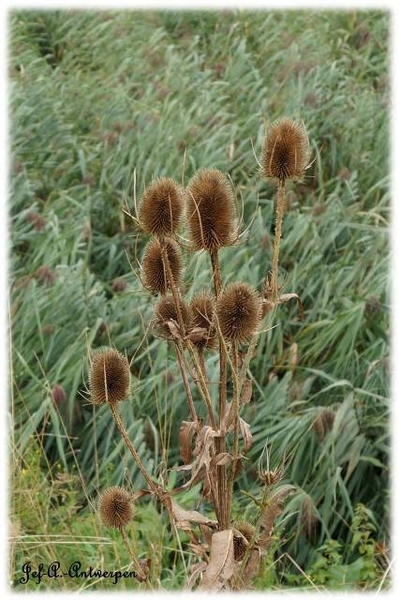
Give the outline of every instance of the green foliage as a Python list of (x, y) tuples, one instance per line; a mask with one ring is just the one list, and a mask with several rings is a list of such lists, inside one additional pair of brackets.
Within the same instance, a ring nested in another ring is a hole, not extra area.
[[(23, 11), (10, 13), (11, 170), (10, 175), (12, 374), (13, 453), (24, 463), (31, 460), (32, 435), (40, 438), (40, 463), (26, 469), (34, 478), (12, 482), (14, 516), (32, 536), (44, 534), (49, 510), (53, 516), (52, 533), (90, 536), (96, 531), (89, 497), (104, 486), (129, 482), (137, 490), (144, 482), (113, 425), (107, 407), (93, 409), (85, 399), (89, 351), (112, 344), (129, 357), (133, 372), (132, 401), (122, 406), (123, 418), (147, 468), (179, 464), (178, 423), (188, 415), (174, 354), (148, 332), (154, 301), (141, 287), (137, 274), (143, 246), (123, 208), (133, 213), (135, 201), (154, 176), (167, 175), (185, 183), (198, 167), (215, 167), (230, 173), (245, 226), (251, 223), (237, 247), (220, 252), (224, 280), (241, 279), (259, 288), (271, 265), (274, 186), (261, 182), (254, 154), (259, 156), (266, 121), (285, 115), (302, 119), (308, 129), (314, 163), (303, 183), (288, 189), (281, 252), (282, 291), (300, 294), (306, 318), (299, 322), (296, 303), (283, 305), (270, 317), (251, 366), (254, 395), (243, 416), (251, 425), (255, 441), (239, 487), (256, 495), (258, 487), (255, 465), (267, 441), (274, 467), (286, 460), (286, 478), (300, 490), (285, 506), (275, 555), (290, 554), (304, 572), (328, 577), (320, 586), (355, 584), (369, 587), (381, 577), (371, 566), (377, 541), (388, 537), (389, 374), (388, 237), (389, 222), (388, 131), (389, 72), (387, 42), (390, 16), (384, 11), (158, 11)], [(158, 511), (143, 503), (143, 539), (152, 538), (163, 586), (178, 588), (195, 557), (184, 550), (184, 560), (175, 538), (168, 540)], [(190, 257), (185, 280), (189, 297), (209, 282), (210, 268), (205, 255)], [(298, 572), (293, 563), (280, 560), (269, 569), (263, 585), (286, 585)], [(57, 464), (71, 484), (64, 504), (48, 509)], [(120, 551), (120, 565), (129, 561), (115, 540), (109, 547), (88, 539), (85, 548), (91, 561)], [(300, 518), (303, 495), (310, 497), (316, 522), (312, 540), (303, 533)], [(217, 381), (217, 364), (212, 355), (206, 360), (210, 381)], [(20, 490), (34, 490), (30, 511), (18, 495)], [(43, 561), (55, 555), (54, 544), (36, 550)], [(51, 392), (59, 384), (67, 398), (58, 406)], [(32, 554), (30, 546), (19, 546), (16, 561)], [(325, 409), (334, 412), (334, 420), (319, 426)], [(315, 567), (318, 549), (325, 547), (324, 563)], [(127, 286), (119, 292), (113, 283), (120, 276)], [(374, 520), (357, 507), (361, 504), (373, 513)], [(247, 506), (240, 496), (237, 512)], [(326, 575), (329, 560), (335, 575)], [(76, 545), (67, 551), (76, 556)]]

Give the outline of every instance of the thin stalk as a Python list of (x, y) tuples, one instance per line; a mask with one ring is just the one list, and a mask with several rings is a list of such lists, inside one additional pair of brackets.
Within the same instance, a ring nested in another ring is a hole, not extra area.
[[(227, 398), (227, 355), (223, 338), (219, 330), (219, 362), (220, 366), (219, 385), (219, 421), (220, 437), (216, 439), (216, 445), (218, 453), (226, 452), (226, 426), (225, 422)], [(225, 465), (219, 465), (217, 468), (217, 493), (219, 508), (220, 519), (219, 524), (221, 530), (229, 529), (229, 522), (227, 490), (227, 474)], [(214, 289), (216, 300), (221, 292), (221, 272), (217, 249), (210, 250), (210, 257), (212, 266)]]
[(162, 260), (166, 273), (167, 280), (172, 292), (175, 304), (179, 327), (182, 338), (186, 335), (184, 321), (182, 315), (180, 303), (181, 298), (180, 297), (179, 291), (174, 280), (166, 250), (163, 240), (161, 240), (161, 252)]
[(206, 376), (200, 361), (195, 351), (190, 343), (187, 344), (188, 348), (196, 370), (199, 379), (200, 385), (200, 389), (207, 408), (208, 417), (212, 428), (216, 430), (217, 427), (213, 412), (211, 396), (210, 397), (209, 388), (206, 380)]
[(150, 477), (140, 458), (129, 437), (120, 416), (115, 403), (109, 403), (110, 408), (115, 422), (120, 433), (126, 445), (133, 457), (140, 471), (147, 483), (151, 491), (159, 497), (161, 489), (159, 485), (154, 483)]
[(198, 420), (195, 408), (191, 390), (187, 377), (184, 361), (183, 347), (181, 340), (176, 340), (175, 347), (178, 361), (180, 369), (181, 375), (187, 398), (189, 408), (192, 421)]
[(233, 428), (233, 449), (232, 453), (233, 459), (229, 483), (228, 496), (228, 514), (230, 519), (231, 506), (234, 480), (239, 451), (239, 438), (238, 434), (239, 424), (239, 403), (240, 393), (238, 371), (238, 349), (237, 344), (234, 340), (232, 343), (232, 364), (233, 386), (233, 393), (232, 408), (231, 406), (234, 427)]
[(137, 558), (134, 553), (130, 546), (126, 533), (123, 527), (120, 527), (119, 530), (129, 554), (132, 563), (135, 569), (139, 576), (137, 581), (144, 582), (149, 589), (153, 589), (146, 575), (142, 569)]
[(278, 186), (276, 208), (276, 226), (274, 238), (272, 263), (271, 282), (270, 281), (271, 288), (272, 300), (275, 301), (278, 299), (278, 274), (279, 254), (283, 219), (285, 208), (285, 180), (281, 179), (278, 182)]

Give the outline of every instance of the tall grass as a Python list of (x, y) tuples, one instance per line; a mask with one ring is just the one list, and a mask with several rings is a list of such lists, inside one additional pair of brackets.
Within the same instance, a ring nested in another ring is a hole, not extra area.
[[(306, 122), (315, 162), (304, 184), (288, 190), (288, 210), (283, 226), (281, 269), (285, 273), (284, 290), (300, 294), (306, 318), (299, 322), (295, 303), (279, 309), (277, 325), (264, 334), (251, 367), (255, 398), (246, 408), (255, 438), (249, 459), (255, 466), (267, 439), (276, 466), (286, 457), (287, 478), (299, 488), (281, 516), (281, 538), (276, 543), (275, 580), (259, 582), (277, 587), (291, 583), (284, 575), (300, 573), (288, 556), (305, 572), (314, 564), (321, 545), (331, 539), (342, 542), (344, 561), (353, 560), (350, 525), (360, 502), (375, 514), (375, 540), (388, 543), (389, 383), (388, 229), (389, 223), (388, 134), (388, 14), (380, 11), (239, 11), (205, 12), (15, 11), (10, 14), (11, 171), (10, 176), (12, 363), (12, 464), (17, 474), (12, 486), (11, 519), (16, 525), (14, 579), (17, 585), (22, 558), (68, 561), (70, 552), (52, 538), (31, 551), (39, 536), (71, 531), (72, 551), (93, 560), (127, 562), (127, 557), (102, 553), (102, 544), (108, 533), (96, 527), (92, 499), (99, 488), (132, 480), (136, 488), (144, 482), (113, 427), (107, 411), (89, 406), (85, 399), (89, 349), (114, 344), (132, 360), (134, 402), (121, 407), (129, 432), (149, 471), (161, 461), (166, 468), (179, 464), (178, 433), (173, 425), (185, 418), (184, 395), (173, 354), (147, 332), (153, 303), (138, 281), (136, 260), (143, 248), (122, 208), (129, 208), (154, 176), (167, 175), (186, 183), (198, 167), (216, 167), (229, 173), (246, 223), (253, 223), (234, 252), (221, 251), (222, 270), (229, 277), (257, 285), (271, 267), (274, 189), (261, 182), (255, 158), (260, 154), (264, 123), (286, 114)], [(158, 561), (159, 577), (165, 587), (177, 587), (184, 578), (174, 562), (189, 566), (194, 557), (186, 549), (183, 563), (173, 540), (164, 539), (162, 517), (144, 501), (136, 538), (142, 552), (153, 544)], [(205, 255), (191, 259), (186, 284), (194, 292), (211, 278)], [(309, 539), (301, 525), (305, 498), (310, 498), (314, 518), (314, 535)], [(208, 361), (210, 380), (218, 378), (213, 358)], [(56, 384), (65, 390), (65, 399), (53, 400)], [(243, 484), (256, 492), (255, 478), (249, 474)], [(78, 546), (79, 536), (92, 536), (95, 529), (98, 537)], [(239, 500), (232, 510), (237, 519), (242, 509)], [(59, 507), (62, 496), (69, 498), (67, 509)], [(335, 414), (333, 423), (325, 418), (327, 408)], [(127, 285), (122, 291), (114, 282), (119, 277)], [(195, 492), (183, 501), (195, 502)], [(49, 493), (35, 494), (41, 487)]]

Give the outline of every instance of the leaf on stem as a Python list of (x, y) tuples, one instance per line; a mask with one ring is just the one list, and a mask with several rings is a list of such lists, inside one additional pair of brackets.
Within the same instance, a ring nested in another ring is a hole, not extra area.
[(212, 534), (212, 539), (209, 564), (205, 570), (201, 584), (198, 586), (198, 590), (202, 590), (216, 592), (224, 589), (228, 589), (228, 582), (234, 572), (234, 561), (233, 530), (230, 529)]

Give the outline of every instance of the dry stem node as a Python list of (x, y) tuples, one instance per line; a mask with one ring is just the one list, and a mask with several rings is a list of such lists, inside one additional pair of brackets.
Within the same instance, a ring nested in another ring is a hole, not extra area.
[(178, 284), (181, 274), (183, 265), (180, 247), (173, 239), (166, 239), (161, 242), (157, 239), (153, 239), (149, 243), (146, 248), (143, 259), (142, 267), (143, 277), (143, 286), (153, 293), (165, 294), (170, 287), (168, 282), (167, 271), (165, 267), (162, 252), (162, 244), (163, 246), (169, 263), (173, 281)]
[(214, 304), (212, 296), (207, 291), (203, 291), (191, 300), (190, 307), (192, 315), (192, 325), (193, 329), (203, 330), (203, 335), (193, 339), (193, 343), (199, 348), (213, 349), (217, 347), (217, 342), (216, 331), (214, 323)]
[(195, 250), (203, 249), (212, 250), (229, 245), (234, 241), (235, 212), (233, 192), (228, 177), (216, 169), (201, 169), (192, 178), (188, 186), (188, 207), (189, 225), (192, 242)]
[[(157, 330), (161, 336), (171, 339), (178, 337), (181, 333), (178, 328), (178, 313), (175, 301), (172, 295), (168, 294), (159, 300), (155, 308), (155, 313)], [(179, 304), (181, 314), (186, 331), (191, 327), (191, 313), (186, 303), (180, 299)]]
[(261, 301), (259, 294), (250, 286), (244, 283), (233, 283), (225, 288), (218, 300), (216, 310), (219, 322), (220, 329), (225, 339), (239, 343), (249, 341), (254, 334), (260, 321)]
[(179, 225), (182, 216), (184, 205), (184, 194), (182, 189), (174, 180), (167, 178), (159, 178), (152, 183), (144, 192), (138, 214), (138, 219), (142, 228), (145, 233), (161, 237), (174, 235)]
[(90, 374), (90, 399), (93, 404), (100, 405), (106, 403), (115, 404), (126, 399), (130, 392), (130, 371), (129, 364), (125, 356), (116, 350), (111, 348), (107, 348), (96, 353), (92, 358)]
[(119, 486), (112, 486), (104, 491), (100, 498), (99, 505), (99, 514), (102, 522), (108, 527), (120, 529), (120, 528), (125, 526), (133, 517), (133, 504), (131, 494), (126, 489)]
[(304, 126), (300, 123), (298, 123), (289, 118), (285, 117), (271, 124), (267, 132), (264, 144), (261, 160), (262, 172), (263, 176), (281, 180), (290, 179), (298, 179), (302, 177), (309, 164), (310, 154), (310, 149), (308, 137)]

